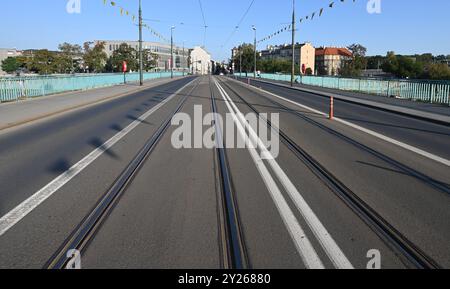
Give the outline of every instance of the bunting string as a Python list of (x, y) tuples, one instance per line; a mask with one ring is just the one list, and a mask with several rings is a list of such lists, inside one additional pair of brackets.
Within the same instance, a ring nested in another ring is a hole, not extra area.
[[(119, 9), (120, 15), (128, 17), (132, 20), (133, 24), (138, 25), (138, 18), (136, 15), (125, 8), (119, 5), (114, 1), (103, 0), (103, 4), (106, 6), (110, 5), (111, 7), (115, 7)], [(170, 42), (168, 39), (151, 27), (146, 23), (143, 23), (142, 26), (146, 29), (154, 36), (160, 40), (167, 43)]]
[[(338, 0), (334, 1), (333, 1), (326, 7), (321, 8), (299, 19), (299, 24), (305, 24), (307, 20), (308, 21), (312, 21), (315, 19), (322, 17), (326, 9), (331, 9), (335, 7), (336, 2), (344, 3), (346, 0), (341, 0), (337, 1)], [(269, 40), (277, 36), (282, 33), (287, 31), (291, 31), (292, 27), (292, 23), (275, 32), (257, 41), (258, 44)], [(347, 2), (351, 1), (355, 4), (356, 0), (347, 0), (347, 1)]]

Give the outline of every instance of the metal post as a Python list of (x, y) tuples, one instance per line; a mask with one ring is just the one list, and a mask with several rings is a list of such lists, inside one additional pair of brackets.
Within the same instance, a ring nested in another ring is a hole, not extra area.
[(171, 29), (171, 56), (170, 63), (171, 77), (173, 80), (173, 31), (175, 27), (172, 26)]
[(295, 21), (295, 0), (293, 0), (293, 4), (292, 23), (292, 60), (291, 79), (291, 87), (295, 86), (294, 85), (295, 71)]
[[(185, 64), (187, 61), (186, 62), (185, 48), (185, 43), (183, 40), (183, 57)], [(183, 76), (185, 76), (185, 66), (183, 62)]]
[(142, 13), (142, 9), (141, 0), (139, 0), (139, 64), (140, 82), (140, 86), (143, 86), (143, 60), (142, 41), (142, 30), (143, 24)]
[(254, 31), (254, 76), (255, 80), (257, 76), (257, 49), (256, 32), (256, 28), (254, 25), (252, 28)]
[(242, 77), (242, 55), (243, 53), (242, 48), (243, 50), (242, 44), (239, 49), (240, 55), (240, 77)]

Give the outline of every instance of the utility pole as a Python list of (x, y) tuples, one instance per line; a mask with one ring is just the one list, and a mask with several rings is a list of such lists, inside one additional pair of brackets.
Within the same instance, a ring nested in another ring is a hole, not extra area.
[(185, 43), (183, 40), (183, 60), (184, 58), (183, 67), (183, 76), (185, 76), (185, 63), (187, 63), (187, 61), (185, 53)]
[(139, 64), (140, 82), (140, 86), (143, 86), (143, 80), (144, 82), (143, 75), (143, 60), (142, 41), (142, 28), (143, 24), (142, 13), (142, 9), (141, 0), (139, 0)]
[(291, 87), (295, 86), (294, 85), (295, 75), (295, 25), (296, 21), (295, 16), (295, 0), (293, 0), (293, 4), (292, 23), (292, 61), (291, 80)]
[(252, 27), (252, 28), (254, 31), (254, 76), (255, 80), (257, 76), (257, 46), (256, 35), (256, 31), (257, 31), (255, 26)]
[(242, 58), (243, 50), (243, 46), (242, 43), (239, 49), (240, 55), (240, 77), (242, 77)]
[(173, 70), (174, 66), (173, 64), (174, 60), (173, 53), (173, 31), (175, 28), (175, 26), (172, 26), (171, 29), (171, 57), (170, 61), (171, 69), (171, 77), (173, 80), (173, 73), (174, 75)]

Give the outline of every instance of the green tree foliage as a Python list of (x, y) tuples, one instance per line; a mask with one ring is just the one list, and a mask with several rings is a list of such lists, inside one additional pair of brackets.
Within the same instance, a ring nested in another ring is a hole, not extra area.
[(28, 59), (27, 64), (27, 68), (29, 71), (37, 73), (43, 75), (56, 73), (58, 70), (58, 58), (57, 54), (46, 49), (35, 51), (32, 57)]
[(61, 52), (59, 55), (59, 69), (61, 73), (66, 73), (75, 72), (79, 66), (79, 62), (81, 61), (82, 52), (82, 48), (80, 45), (76, 45), (78, 44), (73, 45), (69, 43), (63, 43), (59, 45), (59, 49)]
[(424, 71), (424, 67), (421, 62), (417, 62), (414, 58), (405, 56), (397, 55), (393, 52), (388, 52), (386, 60), (382, 67), (383, 71), (391, 73), (397, 77), (402, 78), (418, 78), (422, 76)]
[(91, 42), (86, 42), (84, 45), (84, 52), (83, 59), (85, 67), (90, 72), (103, 72), (105, 68), (106, 63), (108, 59), (106, 52), (104, 52), (105, 47), (105, 43), (103, 42), (98, 43), (92, 47), (93, 43)]
[(235, 56), (233, 60), (235, 64), (235, 69), (236, 71), (240, 71), (240, 55), (242, 55), (242, 71), (245, 72), (253, 72), (254, 70), (254, 51), (255, 53), (254, 46), (251, 44), (244, 44), (239, 47), (239, 51)]
[(124, 61), (128, 62), (127, 63), (127, 67), (128, 71), (137, 71), (138, 69), (137, 51), (133, 48), (125, 43), (122, 43), (118, 49), (114, 51), (112, 55), (108, 60), (107, 69), (116, 72), (122, 72), (122, 66)]
[(434, 80), (450, 80), (450, 69), (448, 65), (447, 64), (439, 63), (433, 64), (435, 63), (431, 64), (427, 67), (426, 76), (426, 78)]
[(17, 71), (20, 67), (21, 66), (19, 61), (18, 61), (16, 57), (9, 57), (5, 59), (2, 62), (1, 67), (2, 65), (2, 70), (8, 73), (13, 73)]
[(143, 68), (145, 71), (149, 71), (157, 67), (158, 65), (158, 60), (159, 58), (157, 54), (151, 53), (151, 51), (147, 49), (145, 50), (143, 50)]
[(366, 58), (367, 48), (359, 44), (353, 44), (348, 47), (348, 48), (353, 54), (353, 59), (344, 64), (340, 71), (340, 75), (347, 77), (357, 77), (361, 76), (361, 71), (365, 69), (366, 69), (368, 63)]

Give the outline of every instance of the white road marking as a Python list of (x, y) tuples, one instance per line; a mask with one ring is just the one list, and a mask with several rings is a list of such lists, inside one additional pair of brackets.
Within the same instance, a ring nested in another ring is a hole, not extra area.
[(271, 197), (274, 202), (291, 237), (306, 267), (316, 269), (324, 269), (324, 266), (309, 240), (298, 222), (296, 218), (275, 182), (266, 166), (256, 150), (255, 145), (250, 143), (251, 141), (246, 135), (245, 129), (240, 121), (239, 121), (228, 100), (225, 96), (218, 83), (216, 81), (216, 84), (227, 106), (243, 140), (246, 140), (246, 144), (248, 149), (255, 164), (267, 187)]
[(134, 129), (178, 94), (194, 81), (194, 79), (169, 97), (148, 111), (124, 129), (107, 141), (100, 147), (93, 151), (76, 164), (72, 166), (69, 170), (60, 175), (40, 190), (24, 201), (0, 219), (0, 236), (4, 235), (5, 233), (50, 197), (62, 187), (83, 171), (88, 166), (98, 158), (106, 151), (115, 145), (119, 141)]
[[(334, 120), (348, 126), (380, 139), (395, 145), (412, 152), (437, 162), (450, 167), (450, 160), (441, 157), (412, 146), (381, 134), (357, 125), (339, 118), (334, 117)], [(309, 107), (275, 94), (260, 88), (251, 86), (253, 88), (262, 92), (273, 96), (277, 98), (300, 107), (308, 110), (322, 116), (328, 116), (328, 114)]]
[[(315, 214), (306, 202), (289, 178), (272, 156), (266, 159), (267, 160), (288, 194), (305, 220), (319, 242), (336, 268), (341, 269), (352, 269), (353, 267), (350, 262)], [(261, 150), (262, 154), (270, 155), (270, 153), (251, 126), (246, 121), (243, 115), (223, 88), (221, 88), (240, 118), (243, 124), (245, 124), (249, 131), (251, 137)], [(273, 128), (277, 130), (279, 128)]]

